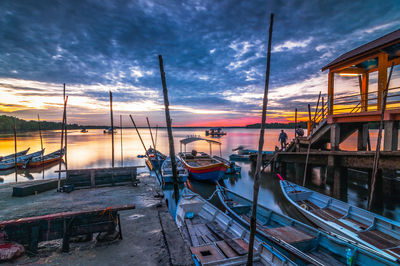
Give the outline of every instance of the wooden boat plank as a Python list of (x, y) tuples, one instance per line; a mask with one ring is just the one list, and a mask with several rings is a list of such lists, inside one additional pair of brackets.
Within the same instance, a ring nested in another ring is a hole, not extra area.
[(398, 245), (400, 241), (389, 236), (381, 232), (379, 232), (375, 230), (371, 231), (359, 232), (358, 235), (361, 239), (381, 249), (385, 249), (397, 246)]
[(215, 233), (228, 244), (231, 248), (235, 250), (235, 252), (241, 255), (247, 254), (247, 251), (243, 248), (236, 242), (225, 233), (220, 230), (214, 223), (208, 223), (206, 224), (209, 229)]
[(368, 228), (369, 226), (360, 222), (349, 217), (348, 217), (344, 218), (344, 219), (349, 221), (360, 227), (360, 228), (364, 230)]
[(219, 239), (216, 238), (213, 234), (205, 225), (206, 224), (202, 224), (198, 226), (198, 230), (200, 230), (204, 236), (205, 236), (213, 242), (217, 242)]
[(197, 238), (196, 234), (194, 230), (194, 225), (190, 224), (187, 223), (187, 219), (185, 219), (185, 223), (190, 237), (191, 242), (193, 246), (199, 246), (199, 242)]
[(390, 254), (399, 259), (400, 259), (400, 247), (396, 247), (396, 248), (387, 249), (384, 251), (386, 251)]
[(310, 252), (306, 254), (319, 261), (323, 261), (324, 263), (324, 265), (335, 266), (339, 265), (343, 265), (343, 263), (335, 259), (334, 257), (327, 254), (318, 250), (319, 251)]
[(216, 246), (212, 245), (207, 245), (195, 247), (190, 247), (192, 254), (196, 255), (199, 260), (203, 263), (207, 263), (209, 262), (216, 261), (224, 259), (224, 256), (217, 250)]
[(290, 226), (282, 226), (284, 227), (279, 227), (267, 229), (261, 228), (260, 229), (268, 234), (269, 234), (288, 243), (292, 243), (301, 242), (313, 239), (314, 237), (294, 227)]
[(325, 208), (327, 209), (322, 209), (330, 215), (338, 219), (343, 217), (344, 215), (336, 211), (329, 208)]
[(321, 209), (317, 209), (319, 210), (310, 210), (310, 212), (316, 215), (325, 220), (333, 222), (344, 228), (348, 229), (348, 230), (353, 232), (357, 232), (358, 231), (354, 228), (343, 223), (337, 219), (332, 216), (331, 216), (325, 212)]
[(224, 241), (222, 241), (224, 240), (216, 242), (216, 244), (217, 246), (226, 257), (229, 258), (238, 256), (234, 250)]

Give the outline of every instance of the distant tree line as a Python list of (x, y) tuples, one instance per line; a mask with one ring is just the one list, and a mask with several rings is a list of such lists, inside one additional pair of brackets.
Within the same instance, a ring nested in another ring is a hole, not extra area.
[[(276, 128), (281, 129), (288, 129), (293, 128), (295, 127), (295, 123), (267, 123), (266, 125), (265, 123), (265, 128), (269, 128), (272, 129)], [(246, 126), (246, 128), (259, 128), (261, 127), (261, 123), (257, 123), (255, 124), (251, 124)], [(296, 124), (299, 126), (300, 126), (305, 129), (306, 127), (307, 129), (307, 123), (305, 122), (300, 122)]]

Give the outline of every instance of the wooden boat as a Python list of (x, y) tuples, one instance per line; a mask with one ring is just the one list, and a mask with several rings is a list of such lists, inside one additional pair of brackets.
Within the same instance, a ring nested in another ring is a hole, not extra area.
[(210, 129), (205, 131), (205, 135), (208, 136), (222, 136), (228, 134), (221, 129), (223, 128), (210, 128)]
[[(35, 152), (36, 153), (27, 154), (17, 157), (17, 167), (21, 167), (27, 164), (27, 163), (31, 158), (42, 155), (44, 151), (44, 148), (43, 150)], [(0, 161), (0, 170), (4, 170), (9, 169), (15, 167), (15, 160), (14, 158), (10, 158), (12, 159), (4, 160)]]
[(49, 164), (61, 160), (65, 153), (65, 148), (63, 148), (63, 149), (55, 151), (55, 152), (42, 156), (41, 155), (34, 157), (30, 159), (29, 160), (26, 166), (26, 167), (31, 168)]
[(147, 151), (148, 157), (146, 160), (146, 164), (148, 167), (150, 171), (160, 171), (161, 167), (161, 166), (167, 157), (167, 156), (158, 151), (153, 148), (150, 147)]
[[(296, 256), (294, 262), (300, 264), (309, 263), (323, 265), (341, 265), (351, 262), (353, 263), (349, 265), (397, 265), (396, 258), (388, 256), (384, 257), (373, 249), (365, 248), (355, 242), (342, 237), (337, 237), (330, 235), (282, 214), (280, 214), (259, 204), (257, 208), (257, 236), (275, 248), (288, 257)], [(225, 188), (219, 186), (218, 195), (228, 214), (243, 225), (249, 227), (252, 205), (252, 201), (241, 196)], [(292, 251), (296, 250), (297, 254)]]
[[(175, 219), (177, 225), (182, 235), (189, 246), (196, 265), (244, 265), (247, 260), (249, 232), (238, 223), (218, 209), (209, 203), (200, 196), (185, 188), (178, 204)], [(257, 238), (254, 245), (255, 249), (253, 260), (256, 265), (295, 265), (292, 261), (267, 244), (262, 243)]]
[[(197, 141), (205, 141), (209, 143), (210, 147), (210, 154), (212, 154), (212, 150), (211, 148), (212, 144), (216, 144), (221, 145), (221, 143), (214, 140), (204, 139), (198, 136), (192, 136), (187, 138), (180, 141), (181, 152), (177, 155), (181, 160), (189, 172), (189, 176), (199, 181), (217, 182), (219, 180), (224, 177), (225, 173), (230, 166), (218, 160), (203, 152), (198, 152), (194, 150), (191, 152), (186, 152), (186, 145), (190, 143)], [(182, 152), (182, 144), (185, 144), (185, 152)], [(220, 151), (221, 154), (221, 148)]]
[[(234, 151), (238, 152), (235, 154), (231, 154), (228, 158), (232, 161), (249, 161), (251, 155), (256, 155), (258, 152), (258, 150), (255, 150), (247, 149), (243, 146), (240, 146), (231, 150)], [(262, 154), (271, 155), (275, 153), (272, 151), (263, 151)]]
[(228, 174), (240, 174), (241, 170), (241, 166), (235, 164), (235, 162), (226, 160), (225, 158), (218, 156), (214, 155), (213, 158), (220, 161), (224, 162), (227, 165), (229, 165), (229, 167), (225, 173)]
[[(172, 167), (171, 162), (171, 158), (167, 157), (162, 164), (161, 169), (161, 174), (163, 179), (165, 183), (172, 183), (173, 181)], [(178, 182), (182, 183), (186, 182), (186, 181), (188, 177), (188, 171), (185, 167), (184, 165), (178, 157), (176, 157), (177, 170), (178, 174)]]
[(379, 252), (382, 256), (396, 258), (400, 262), (400, 223), (349, 204), (300, 186), (285, 180), (281, 180), (280, 185), (285, 196), (300, 212), (312, 222), (326, 231), (341, 235)]
[[(0, 161), (2, 161), (11, 159), (15, 158), (15, 154), (16, 153), (4, 156), (0, 156)], [(17, 153), (16, 154), (17, 157), (27, 154), (27, 152), (28, 152), (30, 148), (29, 148), (25, 150)]]

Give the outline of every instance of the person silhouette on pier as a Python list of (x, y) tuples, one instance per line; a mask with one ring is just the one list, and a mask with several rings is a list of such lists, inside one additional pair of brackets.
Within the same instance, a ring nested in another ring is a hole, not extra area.
[(286, 144), (288, 137), (286, 133), (285, 133), (283, 129), (282, 129), (278, 139), (279, 142), (280, 140), (281, 146), (282, 151), (285, 147), (286, 149)]

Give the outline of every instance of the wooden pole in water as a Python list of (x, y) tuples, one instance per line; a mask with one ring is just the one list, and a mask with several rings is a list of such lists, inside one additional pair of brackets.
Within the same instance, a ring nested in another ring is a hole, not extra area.
[(158, 127), (158, 123), (156, 126), (155, 140), (154, 149), (156, 149), (157, 141)]
[(294, 131), (295, 135), (294, 133), (295, 139), (297, 135), (297, 131), (296, 131), (298, 126), (297, 125), (297, 108), (295, 108), (295, 120), (294, 118), (295, 122), (295, 131), (294, 129), (295, 133)]
[(121, 141), (120, 139), (121, 145), (121, 165), (123, 168), (123, 145), (122, 130), (122, 115), (120, 115), (120, 135)]
[(15, 154), (14, 155), (15, 171), (15, 182), (17, 182), (17, 141), (16, 124), (16, 119), (14, 116), (14, 125), (13, 129), (14, 133), (14, 150)]
[(159, 55), (159, 62), (160, 72), (163, 89), (164, 100), (165, 110), (167, 129), (168, 133), (169, 145), (170, 156), (173, 176), (173, 180), (174, 192), (176, 202), (178, 201), (179, 197), (178, 180), (178, 176), (175, 157), (174, 143), (173, 138), (172, 132), (171, 121), (169, 110), (169, 105), (168, 92), (167, 88), (165, 75), (162, 55)]
[[(64, 137), (65, 121), (65, 117), (66, 107), (68, 99), (68, 97), (67, 95), (64, 101), (64, 107), (62, 123), (61, 136), (61, 146), (60, 150), (64, 149), (63, 148), (64, 143)], [(60, 160), (59, 165), (58, 178), (58, 182), (57, 191), (60, 191), (61, 181), (61, 170), (62, 160)]]
[(371, 182), (371, 188), (369, 197), (368, 202), (368, 210), (371, 210), (372, 203), (374, 195), (375, 185), (376, 181), (376, 177), (379, 165), (380, 153), (380, 149), (382, 136), (382, 132), (384, 116), (385, 111), (386, 107), (387, 97), (389, 84), (391, 79), (394, 63), (392, 63), (386, 87), (383, 93), (383, 98), (380, 121), (376, 148), (374, 159), (373, 169), (372, 173)]
[(112, 98), (112, 93), (113, 92), (109, 91), (110, 99), (110, 108), (111, 124), (111, 128), (112, 144), (112, 168), (114, 168), (114, 132), (113, 115)]
[[(67, 134), (67, 111), (65, 107), (64, 118), (64, 123), (65, 145), (65, 169), (68, 170), (68, 160), (67, 153), (68, 149)], [(63, 92), (64, 100), (65, 102), (66, 95), (66, 91), (65, 82), (64, 85)]]
[[(150, 160), (149, 153), (148, 155), (148, 150), (147, 150), (143, 140), (139, 131), (133, 119), (132, 115), (129, 115), (131, 120), (138, 135), (145, 152), (145, 153), (149, 161)], [(159, 176), (156, 170), (155, 172), (156, 176), (160, 183), (161, 184), (163, 184), (163, 182)]]
[[(43, 145), (42, 136), (40, 122), (40, 118), (39, 114), (37, 115), (38, 119), (38, 126), (40, 138), (41, 146), (41, 150), (43, 151)], [(42, 171), (42, 177), (44, 180), (44, 170), (43, 157), (43, 153), (42, 153), (41, 157)]]
[(256, 228), (256, 219), (258, 199), (258, 195), (260, 183), (260, 176), (262, 161), (262, 153), (264, 142), (264, 136), (266, 117), (266, 113), (268, 102), (269, 77), (270, 73), (271, 46), (274, 14), (271, 12), (270, 20), (269, 33), (268, 46), (267, 61), (265, 83), (264, 96), (263, 101), (262, 118), (261, 125), (259, 142), (257, 159), (255, 176), (254, 177), (253, 198), (253, 202), (251, 218), (250, 223), (250, 230), (249, 247), (248, 254), (247, 265), (253, 265), (253, 251)]

